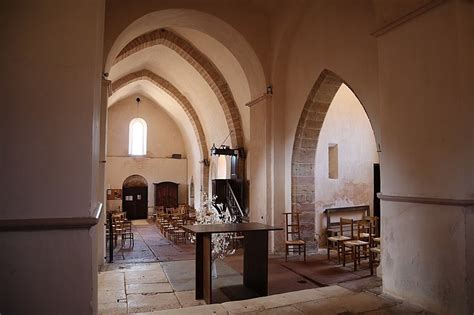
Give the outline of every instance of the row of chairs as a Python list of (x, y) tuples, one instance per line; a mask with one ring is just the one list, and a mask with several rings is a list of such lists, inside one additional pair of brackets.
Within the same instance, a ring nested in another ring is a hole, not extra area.
[[(362, 258), (369, 258), (369, 264), (372, 275), (375, 262), (379, 264), (381, 250), (380, 243), (380, 237), (378, 237), (378, 217), (364, 216), (362, 220), (356, 221), (352, 219), (340, 218), (339, 231), (335, 233), (336, 235), (327, 238), (327, 249), (328, 261), (330, 258), (330, 251), (335, 249), (337, 251), (338, 263), (341, 264), (341, 258), (344, 267), (346, 263), (346, 256), (350, 255), (354, 264), (354, 271), (359, 266)], [(285, 258), (286, 262), (290, 253), (304, 254), (304, 260), (306, 263), (306, 242), (301, 238), (300, 213), (296, 212), (285, 212), (285, 230), (286, 234), (285, 245)], [(356, 233), (353, 231), (356, 226)]]
[(189, 206), (185, 204), (179, 204), (178, 207), (172, 207), (156, 206), (155, 209), (155, 214), (158, 218), (159, 215), (180, 215), (191, 216), (196, 211)]
[[(134, 246), (134, 235), (132, 229), (132, 222), (126, 219), (126, 212), (118, 212), (111, 215), (112, 225), (112, 233), (111, 233), (109, 221), (107, 221), (106, 226), (106, 236), (109, 240), (111, 234), (112, 234), (114, 238), (114, 245), (116, 246), (119, 237), (120, 237), (122, 246), (124, 246), (127, 240), (130, 242), (130, 246)], [(109, 217), (107, 220), (110, 220)]]
[[(327, 249), (328, 261), (330, 258), (330, 250), (336, 250), (337, 254), (338, 263), (341, 264), (341, 255), (343, 267), (346, 265), (346, 256), (351, 256), (353, 262), (354, 270), (357, 270), (357, 266), (361, 264), (361, 258), (368, 258), (371, 274), (373, 274), (374, 264), (380, 261), (381, 248), (380, 244), (381, 244), (380, 238), (377, 234), (378, 217), (372, 217), (364, 216), (362, 220), (356, 221), (354, 219), (344, 218), (340, 218), (339, 230), (338, 234), (327, 238)], [(354, 227), (356, 227), (356, 232), (354, 231)]]
[(182, 227), (186, 222), (185, 218), (181, 215), (158, 215), (156, 223), (162, 234), (169, 239), (175, 243), (186, 243), (186, 231)]

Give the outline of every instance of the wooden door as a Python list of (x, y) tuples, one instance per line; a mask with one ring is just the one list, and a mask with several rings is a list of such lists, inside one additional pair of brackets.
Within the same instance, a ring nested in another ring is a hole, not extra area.
[(155, 206), (162, 206), (165, 208), (174, 208), (178, 207), (178, 184), (173, 182), (162, 182), (155, 185)]
[(123, 187), (123, 211), (127, 212), (127, 217), (129, 220), (140, 219), (146, 219), (147, 217), (148, 191), (148, 187)]

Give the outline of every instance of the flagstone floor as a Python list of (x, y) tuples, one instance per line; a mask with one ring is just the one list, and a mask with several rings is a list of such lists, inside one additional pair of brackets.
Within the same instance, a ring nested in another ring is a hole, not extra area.
[(134, 221), (135, 246), (131, 247), (128, 242), (122, 248), (119, 241), (114, 251), (114, 262), (104, 265), (99, 275), (99, 314), (236, 314), (240, 313), (287, 314), (334, 314), (338, 313), (397, 314), (416, 314), (424, 311), (381, 294), (381, 280), (376, 277), (370, 277), (367, 266), (362, 266), (361, 271), (353, 272), (351, 266), (343, 267), (327, 261), (324, 254), (309, 256), (306, 264), (294, 257), (287, 264), (282, 257), (277, 256), (269, 258), (269, 296), (257, 298), (247, 291), (242, 290), (242, 258), (240, 253), (217, 261), (218, 278), (213, 280), (213, 297), (219, 304), (205, 305), (204, 301), (194, 299), (194, 244), (176, 245), (162, 236), (156, 226), (143, 220)]

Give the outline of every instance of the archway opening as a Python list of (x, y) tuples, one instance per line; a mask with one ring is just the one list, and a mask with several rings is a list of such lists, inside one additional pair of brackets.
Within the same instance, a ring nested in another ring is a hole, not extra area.
[(222, 155), (217, 158), (217, 170), (216, 179), (225, 179), (229, 178), (228, 175), (228, 166), (227, 159), (229, 159), (225, 156)]
[[(328, 208), (367, 203), (373, 213), (374, 186), (373, 173), (374, 164), (378, 164), (378, 158), (373, 131), (366, 113), (356, 95), (352, 92), (347, 84), (336, 74), (328, 70), (324, 70), (318, 78), (309, 94), (298, 123), (292, 154), (292, 189), (291, 194), (292, 210), (301, 213), (300, 221), (302, 238), (307, 242), (310, 251), (316, 251), (321, 243), (325, 244), (326, 227), (324, 226), (321, 212)], [(369, 153), (361, 151), (361, 144)], [(363, 161), (364, 169), (359, 165)], [(334, 108), (329, 109), (335, 104)]]
[[(314, 174), (315, 174), (315, 222), (315, 241), (322, 247), (326, 246), (327, 228), (327, 216), (326, 209), (338, 209), (363, 206), (367, 206), (370, 210), (368, 214), (374, 215), (374, 196), (379, 191), (374, 191), (374, 167), (379, 164), (379, 157), (377, 152), (374, 134), (368, 117), (361, 103), (347, 85), (342, 84), (335, 95), (330, 105), (319, 134), (316, 150)], [(359, 221), (364, 215), (363, 210), (350, 212), (341, 212), (341, 216)], [(338, 217), (330, 218), (330, 222), (337, 223)]]
[(126, 213), (126, 217), (130, 220), (139, 219), (146, 219), (148, 214), (147, 215), (148, 201), (148, 184), (146, 180), (143, 176), (135, 174), (128, 177), (124, 180), (122, 187), (122, 210)]

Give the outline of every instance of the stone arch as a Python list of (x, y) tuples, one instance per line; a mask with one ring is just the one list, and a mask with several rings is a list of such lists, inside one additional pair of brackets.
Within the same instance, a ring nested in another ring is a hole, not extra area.
[(123, 188), (140, 187), (148, 187), (148, 184), (146, 180), (143, 176), (136, 174), (135, 174), (127, 177), (124, 181), (122, 186)]
[(159, 29), (141, 35), (129, 42), (120, 52), (114, 60), (114, 64), (146, 48), (156, 45), (163, 45), (173, 50), (178, 54), (198, 71), (214, 92), (224, 112), (227, 124), (231, 133), (230, 137), (233, 148), (243, 148), (244, 144), (244, 138), (240, 114), (229, 86), (223, 75), (209, 58), (201, 52), (189, 42), (172, 31), (165, 29)]
[(113, 42), (110, 47), (106, 46), (107, 55), (104, 66), (104, 72), (110, 72), (113, 63), (115, 58), (123, 47), (133, 39), (142, 34), (158, 29), (166, 27), (172, 28), (176, 27), (181, 28), (187, 28), (201, 32), (213, 38), (217, 41), (231, 53), (242, 68), (245, 74), (245, 82), (240, 83), (248, 87), (251, 99), (255, 99), (261, 96), (265, 92), (266, 86), (266, 79), (263, 67), (258, 56), (246, 38), (238, 31), (234, 27), (215, 15), (193, 9), (177, 8), (172, 9), (170, 8), (147, 13), (137, 18), (132, 15), (121, 20), (122, 25), (118, 29), (118, 34), (113, 35)]
[(302, 237), (310, 243), (310, 247), (314, 248), (315, 214), (315, 158), (319, 135), (329, 107), (334, 97), (341, 86), (345, 82), (336, 74), (328, 70), (323, 70), (319, 77), (313, 86), (309, 94), (303, 109), (298, 123), (293, 146), (291, 173), (291, 201), (293, 211), (297, 211), (301, 212), (300, 220), (301, 224)]
[(209, 169), (208, 165), (209, 157), (208, 148), (203, 128), (198, 116), (191, 103), (175, 86), (165, 79), (158, 75), (148, 70), (141, 70), (126, 75), (112, 82), (109, 96), (115, 93), (116, 91), (125, 86), (136, 81), (142, 80), (146, 80), (152, 83), (170, 95), (183, 109), (190, 121), (196, 135), (201, 155), (202, 175), (202, 189), (207, 192), (208, 188), (207, 183), (209, 179)]

